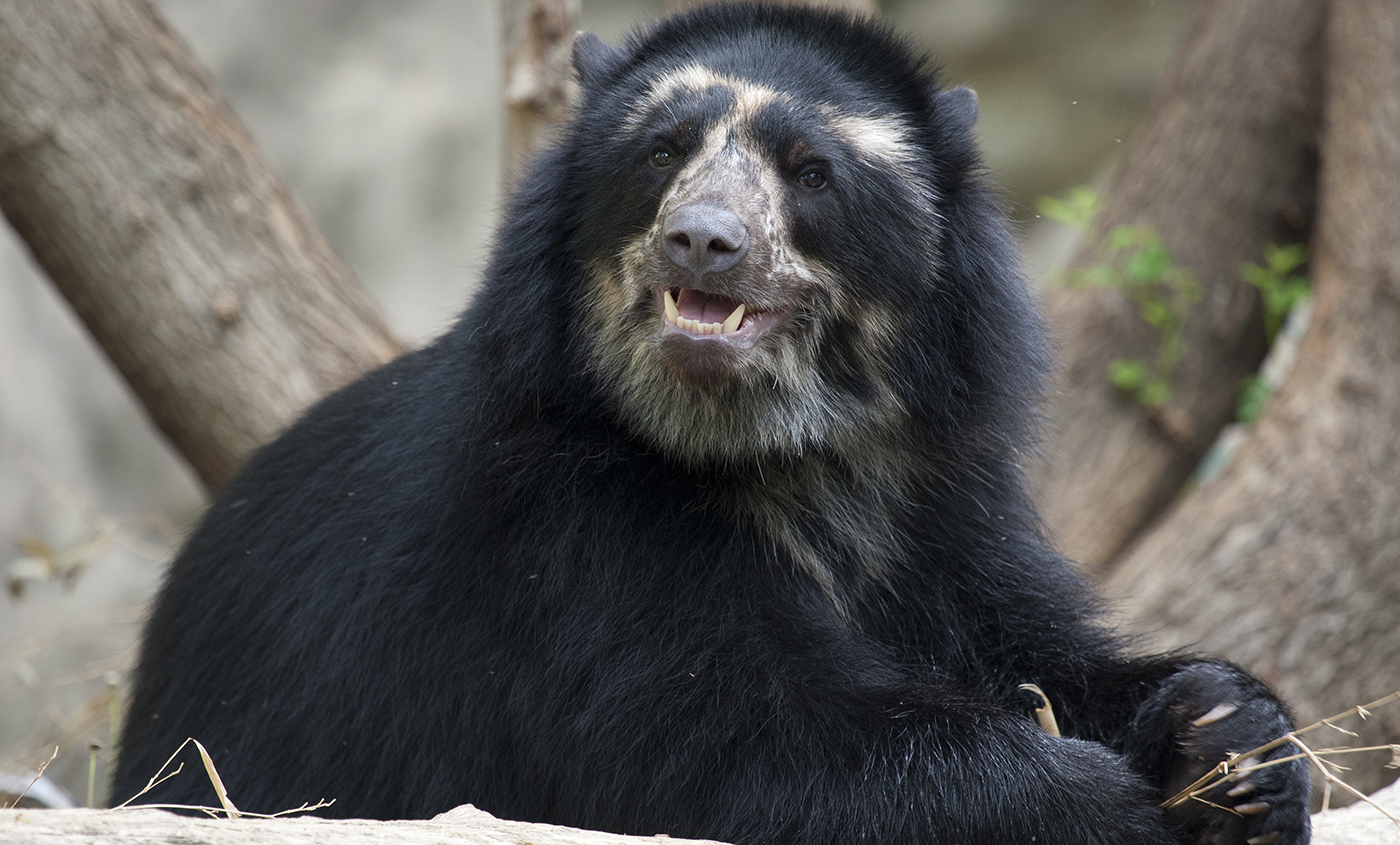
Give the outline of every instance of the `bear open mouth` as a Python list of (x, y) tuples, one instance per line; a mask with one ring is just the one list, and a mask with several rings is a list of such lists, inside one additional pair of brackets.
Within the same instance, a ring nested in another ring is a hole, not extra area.
[(669, 324), (693, 335), (715, 335), (732, 334), (740, 330), (747, 314), (749, 323), (753, 323), (753, 312), (743, 302), (689, 288), (662, 289), (663, 316)]
[(718, 340), (746, 349), (760, 336), (779, 323), (786, 309), (759, 308), (749, 303), (692, 288), (671, 287), (656, 289), (657, 304), (666, 334), (674, 334), (696, 340)]
[(752, 304), (728, 297), (691, 288), (668, 287), (654, 289), (660, 319), (659, 351), (674, 375), (686, 382), (697, 385), (710, 385), (731, 376), (753, 349), (759, 338), (779, 322), (784, 312), (755, 308)]

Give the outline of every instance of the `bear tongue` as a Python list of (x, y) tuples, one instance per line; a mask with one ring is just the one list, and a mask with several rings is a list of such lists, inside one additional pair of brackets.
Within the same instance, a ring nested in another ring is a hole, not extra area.
[(709, 294), (697, 290), (681, 288), (675, 302), (681, 316), (704, 323), (723, 323), (739, 305), (739, 301)]

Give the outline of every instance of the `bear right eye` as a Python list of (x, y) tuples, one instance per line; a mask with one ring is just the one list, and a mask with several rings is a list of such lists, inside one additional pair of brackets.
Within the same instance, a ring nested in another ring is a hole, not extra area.
[(668, 168), (672, 166), (676, 163), (677, 156), (669, 150), (662, 148), (658, 148), (651, 153), (650, 160), (652, 166), (659, 168)]
[(825, 174), (816, 169), (808, 169), (799, 176), (797, 181), (806, 188), (816, 190), (823, 188), (827, 183)]

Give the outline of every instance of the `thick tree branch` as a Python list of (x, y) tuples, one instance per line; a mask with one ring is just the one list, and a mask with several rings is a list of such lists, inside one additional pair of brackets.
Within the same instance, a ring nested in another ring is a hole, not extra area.
[(400, 351), (374, 306), (330, 248), (309, 215), (287, 190), (190, 54), (148, 0), (0, 0), (0, 209), (121, 371), (152, 417), (210, 487), (228, 478), (248, 451), (263, 442), (312, 401)]
[(507, 131), (505, 181), (508, 187), (516, 184), (532, 153), (540, 147), (551, 129), (565, 118), (574, 93), (571, 57), (573, 39), (578, 26), (580, 0), (504, 0), (501, 9), (504, 26), (505, 62), (505, 94)]
[[(1062, 378), (1046, 411), (1051, 425), (1036, 483), (1042, 513), (1057, 541), (1070, 556), (1098, 565), (1111, 561), (1127, 541), (1175, 497), (1220, 429), (1232, 419), (1240, 382), (1256, 369), (1266, 349), (1257, 295), (1239, 276), (1241, 262), (1260, 260), (1265, 244), (1305, 242), (1313, 218), (1316, 134), (1320, 117), (1323, 0), (1210, 0), (1202, 4), (1119, 168), (1100, 221), (1102, 231), (1121, 224), (1146, 224), (1158, 230), (1179, 265), (1193, 269), (1205, 292), (1188, 319), (1170, 401), (1161, 410), (1148, 410), (1108, 383), (1105, 373), (1110, 360), (1123, 357), (1151, 358), (1159, 338), (1121, 293), (1105, 289), (1055, 289), (1045, 298), (1048, 317), (1061, 349)], [(1080, 266), (1095, 261), (1092, 244), (1075, 260)]]
[[(1400, 380), (1400, 64), (1400, 23), (1387, 0), (1333, 0), (1327, 50), (1329, 64), (1317, 234), (1314, 243), (1315, 312), (1293, 370), (1223, 474), (1194, 493), (1128, 556), (1108, 584), (1112, 592), (1126, 596), (1129, 626), (1155, 635), (1163, 646), (1193, 646), (1234, 659), (1275, 684), (1307, 722), (1400, 688)], [(1400, 731), (1400, 714), (1378, 711), (1362, 730), (1362, 743), (1394, 742)], [(1366, 790), (1380, 783), (1380, 761), (1345, 778)]]

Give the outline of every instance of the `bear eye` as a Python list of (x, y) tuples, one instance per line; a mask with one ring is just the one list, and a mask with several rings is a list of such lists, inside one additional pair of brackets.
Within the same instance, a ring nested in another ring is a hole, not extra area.
[(667, 149), (663, 148), (656, 148), (650, 155), (650, 163), (657, 168), (668, 168), (674, 165), (678, 157), (674, 153)]
[(827, 182), (826, 175), (817, 169), (809, 168), (803, 172), (797, 179), (798, 183), (807, 188), (814, 190), (819, 189), (825, 186)]

